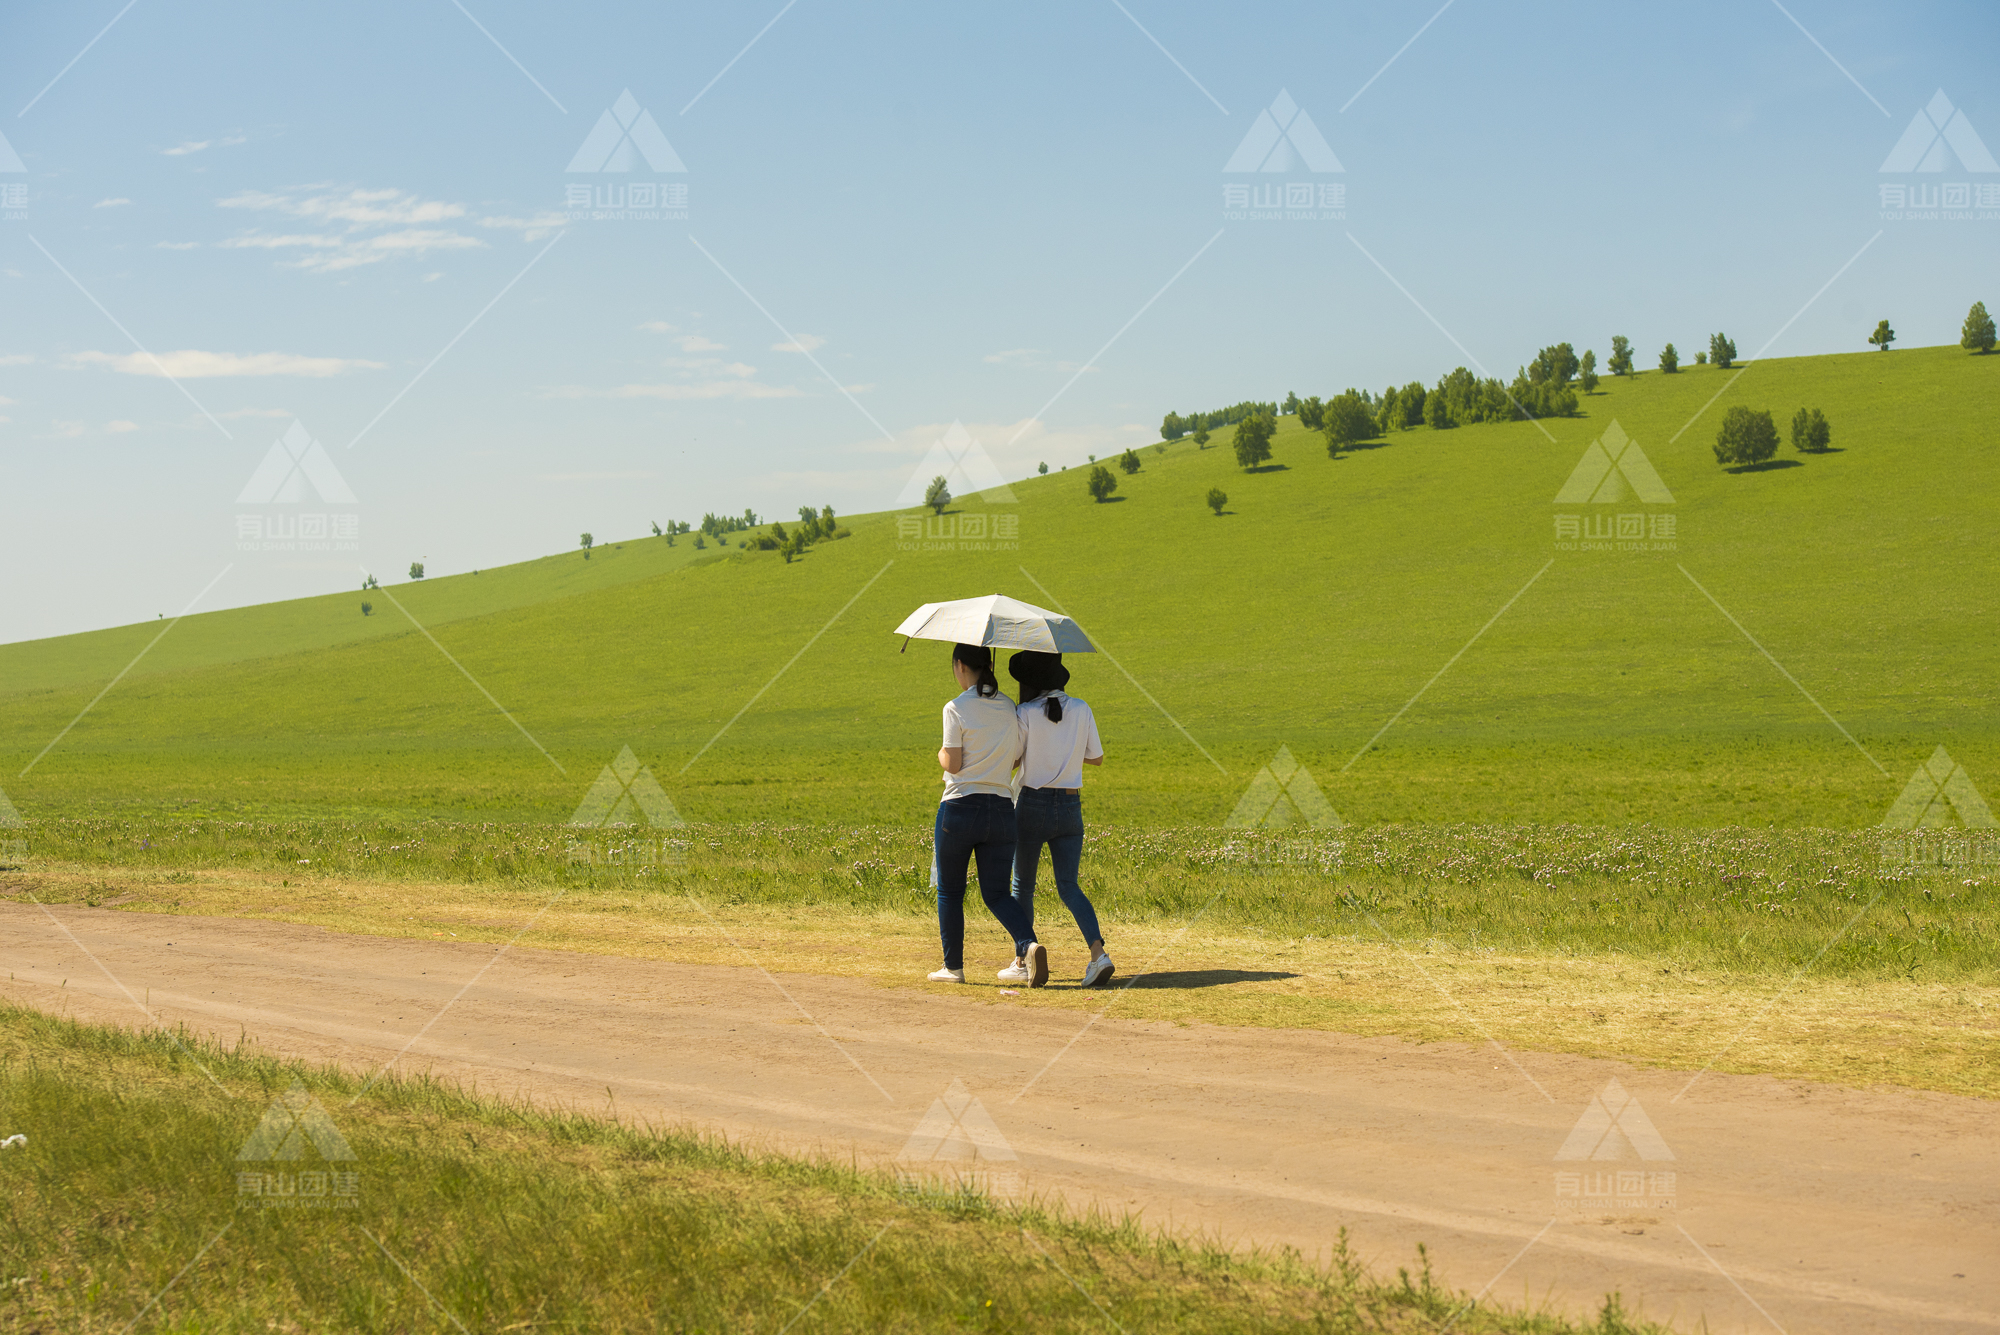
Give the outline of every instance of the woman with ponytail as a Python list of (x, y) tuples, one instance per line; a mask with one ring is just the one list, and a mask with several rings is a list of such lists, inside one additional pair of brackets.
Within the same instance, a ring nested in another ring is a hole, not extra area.
[(952, 671), (962, 692), (943, 707), (943, 743), (937, 755), (946, 788), (935, 823), (933, 875), (945, 967), (928, 975), (933, 982), (963, 983), (964, 900), (969, 863), (975, 861), (982, 900), (1014, 941), (1021, 980), (1040, 987), (1047, 981), (1047, 956), (1035, 939), (1031, 921), (1009, 892), (1009, 873), (1015, 858), (1016, 831), (1011, 774), (1021, 756), (1020, 729), (1013, 700), (999, 692), (991, 648), (958, 643), (952, 653)]
[[(1043, 844), (1047, 845), (1060, 897), (1074, 918), (1093, 955), (1083, 974), (1084, 987), (1099, 986), (1110, 979), (1116, 969), (1105, 950), (1094, 908), (1079, 886), (1078, 873), (1084, 836), (1080, 797), (1083, 765), (1101, 766), (1104, 756), (1090, 705), (1063, 692), (1070, 676), (1058, 653), (1021, 651), (1010, 659), (1010, 673), (1020, 685), (1019, 721), (1024, 734), (1012, 894), (1032, 929), (1035, 885)], [(1024, 972), (1029, 963), (1022, 957), (1012, 968)]]

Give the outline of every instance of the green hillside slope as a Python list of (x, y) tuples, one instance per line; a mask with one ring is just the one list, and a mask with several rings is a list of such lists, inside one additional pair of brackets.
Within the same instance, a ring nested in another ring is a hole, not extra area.
[[(1877, 822), (1915, 768), (1941, 742), (2000, 801), (1993, 518), (2000, 473), (1977, 405), (1994, 402), (2000, 360), (1931, 349), (1776, 361), (1606, 382), (1578, 418), (1398, 433), (1330, 461), (1319, 438), (1284, 418), (1271, 468), (1246, 475), (1218, 439), (1151, 450), (1109, 504), (1091, 502), (1078, 469), (1014, 484), (1016, 504), (957, 503), (932, 534), (971, 518), (1016, 517), (1019, 543), (899, 536), (896, 514), (844, 520), (854, 532), (787, 566), (776, 554), (714, 556), (653, 538), (392, 590), (514, 722), (383, 598), (365, 622), (353, 594), (188, 618), (24, 777), (14, 777), (154, 634), (156, 624), (0, 648), (0, 784), (26, 816), (122, 810), (306, 811), (564, 820), (618, 748), (629, 744), (689, 819), (920, 820), (936, 799), (936, 709), (951, 692), (942, 646), (917, 644), (901, 655), (889, 631), (916, 603), (997, 591), (1068, 609), (1109, 652), (1075, 660), (1072, 688), (1097, 706), (1111, 759), (1092, 788), (1095, 819), (1218, 825), (1281, 744), (1301, 759), (1344, 819), (1863, 825)], [(1709, 451), (1723, 410), (1733, 405), (1826, 411), (1836, 450), (1732, 474)], [(1615, 419), (1659, 472), (1673, 500), (1553, 504), (1586, 449)], [(1564, 513), (1587, 525), (1673, 517), (1670, 549), (1561, 550), (1555, 520)], [(1212, 485), (1231, 497), (1219, 518), (1202, 501)]]

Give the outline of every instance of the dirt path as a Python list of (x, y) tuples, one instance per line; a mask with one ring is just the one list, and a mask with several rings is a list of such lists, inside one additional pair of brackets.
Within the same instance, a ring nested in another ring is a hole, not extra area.
[(1324, 1254), (1343, 1225), (1367, 1260), (1393, 1269), (1426, 1242), (1442, 1279), (1462, 1288), (1583, 1313), (1614, 1288), (1649, 1317), (1720, 1331), (2000, 1330), (2000, 1104), (1941, 1095), (1867, 1092), (1765, 1078), (1670, 1073), (1572, 1057), (1305, 1032), (1120, 1021), (1115, 1003), (1103, 1019), (824, 977), (475, 944), (352, 936), (291, 924), (0, 904), (0, 952), (12, 1000), (84, 1019), (179, 1024), (232, 1041), (243, 1030), (268, 1051), (374, 1069), (393, 1059), (503, 1092), (604, 1110), (608, 1086), (622, 1115), (717, 1130), (745, 1143), (940, 1172), (969, 1166), (1002, 1190), (1053, 1193), (1224, 1237)]

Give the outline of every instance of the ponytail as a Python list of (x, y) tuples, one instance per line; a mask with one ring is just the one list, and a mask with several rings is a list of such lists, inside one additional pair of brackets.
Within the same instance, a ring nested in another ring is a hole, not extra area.
[(1053, 723), (1058, 723), (1062, 720), (1063, 714), (1061, 702), (1056, 691), (1051, 690), (1045, 693), (1043, 698), (1045, 719)]
[(995, 674), (993, 654), (990, 648), (978, 645), (956, 644), (953, 649), (952, 658), (954, 662), (963, 664), (977, 674), (976, 689), (980, 698), (990, 698), (999, 695), (999, 688)]

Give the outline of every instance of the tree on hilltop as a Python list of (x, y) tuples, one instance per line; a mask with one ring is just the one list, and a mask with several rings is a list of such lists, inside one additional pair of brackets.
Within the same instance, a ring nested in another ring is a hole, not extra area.
[(1596, 361), (1594, 350), (1586, 350), (1580, 362), (1580, 385), (1586, 395), (1593, 393), (1599, 381), (1596, 369)]
[(1576, 375), (1580, 364), (1571, 344), (1566, 342), (1543, 348), (1526, 370), (1531, 383), (1551, 383), (1559, 387), (1567, 385)]
[(1734, 342), (1721, 332), (1711, 335), (1709, 350), (1709, 361), (1723, 369), (1728, 369), (1732, 366), (1737, 354)]
[(594, 545), (594, 539), (592, 534), (585, 532), (580, 535), (580, 544), (586, 560), (590, 559), (592, 549)]
[(1094, 465), (1087, 478), (1087, 489), (1096, 502), (1102, 503), (1117, 490), (1118, 482), (1109, 470), (1102, 465)]
[(933, 509), (935, 515), (941, 515), (943, 510), (953, 498), (945, 475), (938, 475), (929, 483), (924, 496), (923, 503)]
[(1607, 363), (1607, 370), (1613, 375), (1630, 376), (1633, 372), (1633, 364), (1630, 341), (1624, 336), (1613, 336), (1611, 357)]
[(1878, 324), (1874, 332), (1870, 335), (1868, 342), (1872, 345), (1876, 345), (1882, 353), (1888, 351), (1896, 336), (1887, 319), (1882, 319)]
[(1374, 415), (1356, 393), (1350, 390), (1329, 401), (1325, 408), (1323, 432), (1327, 440), (1329, 457), (1337, 457), (1341, 449), (1376, 434)]
[(1970, 309), (1962, 328), (1961, 345), (1965, 349), (1983, 354), (1991, 352), (1996, 344), (1996, 327), (1994, 318), (1988, 313), (1982, 301), (1976, 301)]
[(1187, 433), (1188, 425), (1177, 412), (1169, 412), (1162, 423), (1161, 430), (1162, 439), (1169, 441), (1177, 440)]
[(1673, 343), (1669, 342), (1661, 352), (1659, 360), (1659, 365), (1662, 372), (1671, 374), (1678, 372), (1678, 355)]

